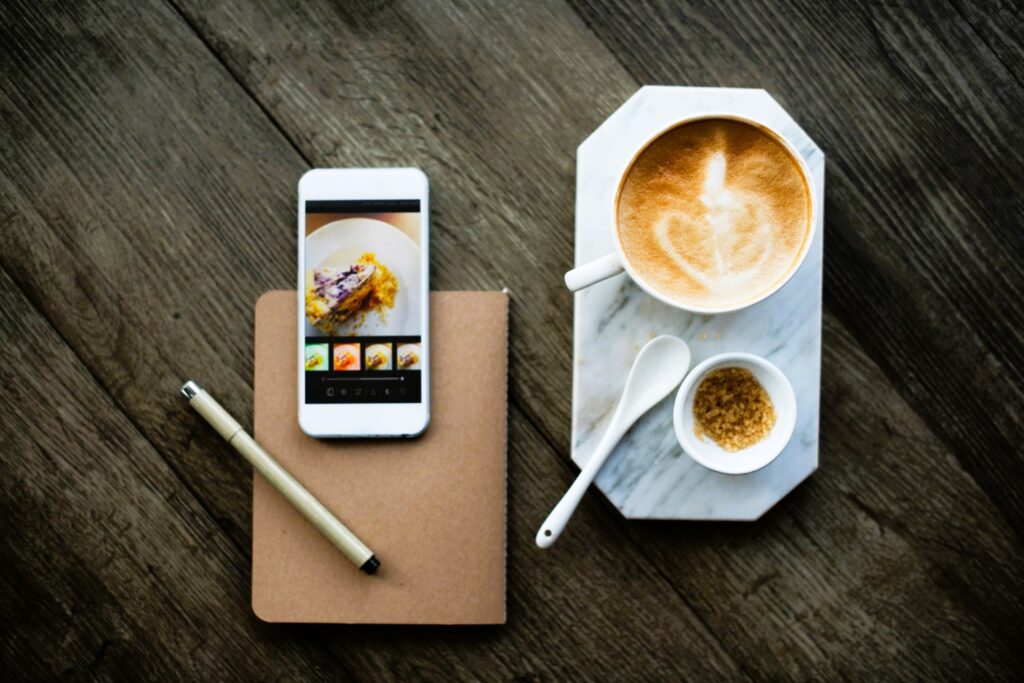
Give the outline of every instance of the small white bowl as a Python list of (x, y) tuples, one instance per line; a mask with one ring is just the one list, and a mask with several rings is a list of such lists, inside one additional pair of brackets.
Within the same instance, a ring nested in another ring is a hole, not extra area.
[[(777, 458), (789, 441), (795, 428), (797, 409), (795, 396), (791, 383), (777, 367), (761, 357), (744, 353), (726, 353), (711, 357), (697, 365), (683, 381), (678, 391), (674, 406), (673, 422), (677, 439), (685, 452), (704, 467), (725, 474), (747, 474), (763, 468)], [(770, 395), (776, 415), (776, 422), (768, 436), (755, 444), (738, 451), (726, 451), (708, 437), (699, 437), (694, 433), (695, 420), (693, 412), (693, 403), (697, 388), (706, 375), (713, 370), (725, 367), (737, 367), (749, 370)]]

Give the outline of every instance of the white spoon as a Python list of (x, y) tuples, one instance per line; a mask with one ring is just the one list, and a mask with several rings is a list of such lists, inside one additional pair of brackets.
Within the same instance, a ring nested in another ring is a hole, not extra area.
[(659, 336), (647, 343), (637, 356), (629, 373), (624, 390), (606, 432), (575, 481), (541, 526), (536, 537), (536, 545), (541, 548), (548, 548), (558, 539), (587, 489), (615, 447), (628, 430), (637, 420), (678, 386), (684, 378), (689, 368), (691, 355), (687, 344), (679, 338), (671, 336)]

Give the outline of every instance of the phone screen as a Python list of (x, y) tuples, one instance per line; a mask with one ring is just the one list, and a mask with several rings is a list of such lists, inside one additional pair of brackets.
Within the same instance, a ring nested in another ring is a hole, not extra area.
[(419, 200), (305, 201), (305, 326), (303, 359), (305, 376), (305, 402), (312, 404), (335, 403), (416, 403), (421, 401), (422, 324), (421, 316), (422, 286), (421, 205)]

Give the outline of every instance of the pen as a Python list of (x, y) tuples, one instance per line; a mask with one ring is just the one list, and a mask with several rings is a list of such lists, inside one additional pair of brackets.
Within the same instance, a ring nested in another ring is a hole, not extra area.
[(374, 574), (380, 565), (373, 552), (252, 438), (227, 411), (194, 381), (188, 381), (181, 387), (181, 392), (191, 406), (259, 472), (354, 564), (368, 574)]

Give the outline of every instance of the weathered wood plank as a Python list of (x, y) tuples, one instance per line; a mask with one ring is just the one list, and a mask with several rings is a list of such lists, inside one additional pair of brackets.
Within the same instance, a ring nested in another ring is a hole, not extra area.
[[(314, 44), (313, 36), (325, 39), (330, 35), (355, 35), (365, 22), (375, 26), (380, 42), (400, 44), (409, 26), (430, 26), (430, 17), (413, 9), (388, 7), (372, 17), (353, 9), (338, 15), (337, 10), (314, 4), (304, 6), (302, 15), (283, 22), (261, 13), (240, 12), (230, 7), (209, 9), (185, 2), (184, 10), (216, 49), (224, 54), (229, 65), (265, 104), (309, 156), (327, 155), (338, 149), (352, 150), (345, 142), (332, 144), (332, 140), (345, 133), (336, 133), (322, 110), (303, 107), (298, 94), (304, 92), (329, 92), (337, 75), (357, 72), (360, 63), (347, 52), (298, 50), (284, 38), (285, 31), (277, 27), (300, 24), (320, 27), (305, 38)], [(514, 80), (515, 75), (501, 71), (502, 61), (494, 65), (482, 60), (473, 69), (474, 80), (495, 83)], [(480, 23), (491, 25), (499, 23), (499, 32), (508, 43), (516, 39), (526, 44), (530, 39), (513, 19), (502, 22), (497, 16), (486, 15), (493, 21)], [(568, 36), (577, 27), (573, 21), (560, 15), (549, 16), (547, 24), (560, 20), (546, 29), (549, 33)], [(633, 85), (619, 83), (629, 79), (623, 71), (601, 66), (602, 73), (613, 78), (609, 85), (617, 92), (631, 92)], [(493, 127), (496, 135), (502, 112), (474, 111), (473, 118), (481, 128)], [(388, 52), (382, 58), (412, 84), (418, 80), (405, 74), (416, 66), (410, 66), (398, 55)], [(444, 24), (452, 34), (473, 22), (454, 9), (444, 16)], [(476, 5), (464, 13), (474, 18), (487, 12), (486, 5)], [(601, 65), (606, 61), (594, 47), (587, 47), (587, 55)], [(547, 429), (547, 422), (541, 422), (554, 441), (561, 442), (561, 431)], [(373, 93), (368, 83), (353, 92), (370, 97)], [(786, 44), (773, 46), (782, 65)], [(551, 366), (547, 381), (560, 381), (561, 375)], [(447, 142), (484, 146), (474, 140), (453, 139)], [(352, 107), (340, 95), (336, 95), (337, 108)], [(653, 38), (667, 38), (657, 33), (661, 24), (652, 21)], [(423, 136), (435, 136), (447, 133), (416, 129)], [(374, 139), (374, 148), (390, 143), (382, 137)], [(797, 45), (798, 57), (809, 48), (801, 41)], [(373, 73), (351, 78), (371, 81)], [(410, 125), (403, 119), (394, 122), (399, 128)], [(547, 406), (551, 410), (563, 410), (558, 404)], [(508, 202), (522, 201), (522, 197), (509, 197)], [(389, 32), (394, 24), (406, 27)], [(358, 120), (361, 109), (351, 113)], [(575, 43), (587, 43), (582, 35)], [(577, 139), (587, 132), (577, 130)], [(535, 157), (542, 162), (548, 157)]]
[(621, 77), (621, 69), (568, 8), (560, 3), (336, 3), (320, 0), (286, 8), (186, 2), (176, 3), (314, 166), (347, 166), (411, 164), (423, 166), (432, 181), (432, 286), (441, 289), (509, 287), (520, 303), (513, 312), (510, 387), (518, 406), (559, 443), (568, 443), (572, 299), (562, 283), (562, 273), (572, 266), (574, 153), (579, 142), (636, 89), (635, 83)]
[[(411, 644), (378, 629), (336, 637), (327, 628), (307, 631), (336, 645), (359, 676), (374, 676), (386, 666), (398, 677), (442, 680), (453, 671), (462, 679), (490, 675), (500, 679), (525, 673), (557, 677), (568, 677), (577, 666), (570, 654), (590, 649), (591, 666), (613, 671), (626, 658), (638, 669), (652, 674), (734, 678), (739, 673), (699, 621), (682, 604), (671, 610), (660, 609), (678, 600), (673, 588), (652, 568), (617, 550), (627, 543), (621, 531), (593, 521), (591, 527), (602, 531), (594, 549), (579, 549), (572, 564), (555, 558), (543, 571), (544, 581), (537, 581), (537, 559), (532, 546), (536, 513), (561, 493), (557, 473), (563, 466), (556, 458), (527, 456), (543, 453), (546, 445), (517, 411), (512, 420), (510, 476), (518, 483), (510, 489), (511, 524), (510, 545), (510, 628), (487, 630), (487, 634), (451, 649), (443, 629), (432, 636), (421, 635)], [(248, 611), (248, 557), (236, 549), (233, 570), (237, 575), (234, 595), (212, 595), (209, 599), (229, 601), (236, 607), (226, 613), (249, 629), (257, 626)], [(180, 403), (173, 418), (192, 426), (194, 439), (208, 430)], [(204, 456), (224, 465), (233, 458), (230, 450), (214, 438)], [(74, 627), (81, 637), (96, 639), (102, 647), (104, 630), (94, 633), (86, 612)], [(114, 668), (135, 657), (149, 657), (146, 651), (124, 643), (124, 659), (111, 662)], [(145, 549), (158, 562), (176, 568), (180, 560), (162, 555), (158, 549)], [(114, 505), (122, 504), (126, 496), (94, 491)], [(249, 506), (231, 513), (239, 524), (247, 523)], [(611, 591), (617, 598), (606, 606), (593, 598)], [(35, 638), (15, 641), (14, 646), (24, 649), (39, 643)], [(40, 569), (31, 555), (23, 560), (27, 572)], [(189, 495), (185, 490), (163, 494), (173, 504), (176, 498)], [(680, 654), (676, 661), (662, 661), (665, 650)], [(116, 412), (114, 405), (99, 404), (97, 411)], [(75, 434), (76, 424), (61, 424), (62, 430)], [(597, 506), (596, 514), (606, 517), (615, 514)], [(48, 529), (37, 532), (44, 539), (54, 534)], [(531, 460), (538, 460), (539, 472), (532, 471)], [(644, 646), (636, 638), (665, 647)], [(537, 653), (529, 658), (515, 653), (524, 651)], [(83, 565), (90, 568), (95, 560), (86, 557)], [(90, 519), (76, 520), (77, 525), (88, 526)], [(154, 674), (162, 670), (162, 663), (154, 663)], [(259, 627), (272, 636), (276, 629)], [(67, 580), (62, 566), (56, 573)], [(159, 621), (162, 617), (151, 614), (148, 619)], [(29, 404), (44, 400), (37, 396)]]
[(515, 445), (509, 461), (509, 611), (510, 631), (494, 644), (506, 658), (524, 661), (515, 671), (517, 676), (539, 675), (557, 680), (593, 677), (702, 680), (709, 678), (741, 679), (743, 664), (732, 659), (709, 630), (692, 611), (658, 567), (633, 548), (617, 514), (597, 495), (584, 502), (572, 523), (577, 531), (554, 553), (539, 552), (534, 543), (539, 517), (563, 492), (561, 481), (566, 466), (517, 408), (513, 408), (509, 441)]
[(269, 132), (264, 115), (230, 79), (216, 78), (218, 65), (180, 18), (165, 6), (76, 4), (55, 9), (28, 4), (17, 9), (5, 2), (0, 113), (5, 152), (0, 165), (4, 244), (0, 262), (129, 415), (207, 505), (240, 548), (248, 545), (249, 482), (245, 464), (235, 458), (220, 462), (208, 456), (218, 437), (182, 417), (177, 387), (190, 376), (216, 387), (229, 410), (246, 420), (251, 416), (251, 321), (253, 301), (266, 289), (289, 284), (294, 275), (292, 225), (266, 217), (293, 215), (291, 193), (265, 191), (301, 174), (304, 164), (289, 146)]
[[(16, 141), (0, 169), (6, 248), (0, 259), (114, 399), (235, 540), (245, 561), (249, 519), (249, 473), (209, 430), (191, 415), (175, 392), (182, 378), (193, 375), (215, 388), (229, 409), (246, 421), (250, 414), (251, 305), (263, 289), (289, 284), (293, 267), (293, 182), (305, 164), (223, 73), (175, 17), (136, 9), (79, 5), (73, 22), (75, 41), (55, 40), (66, 19), (58, 15), (35, 16), (5, 44), (2, 101), (4, 138)], [(613, 552), (628, 541), (612, 529), (598, 552), (550, 574), (560, 578), (551, 584), (536, 579), (532, 555), (510, 564), (513, 626), (450, 644), (450, 631), (425, 632), (397, 642), (392, 632), (376, 629), (333, 635), (322, 629), (303, 631), (325, 637), (361, 677), (386, 672), (404, 678), (510, 677), (527, 666), (535, 675), (569, 677), (580, 665), (568, 655), (587, 650), (595, 668), (609, 670), (628, 660), (654, 675), (736, 678), (737, 670), (654, 567), (637, 567), (634, 557)], [(513, 558), (532, 544), (535, 511), (559, 495), (561, 483), (548, 474), (513, 492), (514, 526), (522, 531), (513, 540)], [(562, 463), (537, 449), (543, 445), (521, 413), (514, 411), (512, 459), (560, 469)], [(630, 578), (613, 610), (594, 599), (626, 577)], [(551, 658), (536, 639), (541, 629), (563, 654)], [(662, 661), (663, 651), (643, 643), (671, 644), (680, 661)], [(160, 35), (150, 46), (143, 37)]]
[(754, 677), (783, 676), (790, 679), (887, 678), (913, 672), (916, 678), (961, 679), (984, 673), (989, 677), (1011, 678), (1024, 662), (1018, 646), (1024, 636), (1020, 615), (1024, 609), (1024, 548), (990, 501), (840, 325), (826, 321), (822, 426), (824, 449), (821, 469), (756, 525), (638, 525), (636, 536), (650, 557), (667, 571), (735, 658), (753, 668)]
[(776, 96), (829, 154), (825, 283), (825, 301), (932, 428), (947, 443), (1017, 529), (1024, 528), (1024, 456), (1019, 447), (1024, 396), (1024, 300), (1013, 294), (1024, 289), (1024, 235), (1020, 230), (1024, 204), (1019, 188), (1024, 180), (1024, 132), (1017, 113), (1024, 108), (1024, 91), (958, 15), (943, 3), (871, 5), (804, 2), (726, 3), (697, 7), (660, 3), (628, 5), (612, 1), (575, 4), (578, 11), (636, 79), (649, 82), (763, 86)]
[[(248, 611), (248, 559), (226, 539), (149, 444), (126, 419), (56, 333), (34, 311), (6, 275), (0, 274), (0, 339), (9, 357), (0, 380), (11, 389), (0, 399), (3, 451), (3, 581), (21, 586), (16, 593), (38, 607), (32, 611), (15, 610), (13, 601), (2, 607), (14, 626), (4, 640), (5, 669), (17, 675), (70, 673), (119, 677), (129, 673), (157, 679), (185, 659), (184, 673), (196, 677), (291, 675), (333, 678), (342, 672), (370, 678), (386, 670), (400, 679), (439, 680), (481, 678), (497, 680), (526, 675), (569, 679), (578, 674), (581, 652), (594, 670), (616, 671), (628, 660), (633, 670), (655, 676), (735, 679), (739, 673), (707, 629), (683, 606), (664, 610), (677, 596), (655, 569), (620, 551), (625, 539), (613, 528), (601, 527), (601, 540), (570, 563), (551, 557), (538, 580), (538, 567), (532, 554), (534, 510), (557, 493), (557, 458), (540, 458), (538, 468), (525, 457), (512, 460), (510, 472), (522, 485), (513, 489), (510, 543), (511, 626), (459, 639), (460, 648), (450, 648), (448, 630), (419, 629), (416, 639), (396, 641), (393, 632), (381, 628), (335, 636), (330, 627), (310, 628), (298, 654), (286, 628), (260, 625)], [(51, 376), (39, 374), (35, 360), (42, 356), (71, 392), (61, 389), (54, 405), (54, 425), (36, 421), (37, 407), (51, 399)], [(513, 413), (511, 437), (523, 452), (541, 452), (547, 447), (521, 414)], [(324, 639), (345, 656), (343, 664), (318, 651)], [(222, 444), (208, 455), (231, 458), (230, 450)], [(614, 588), (615, 599), (604, 604), (594, 598)]]
[(6, 589), (0, 607), (4, 620), (2, 653), (4, 677), (49, 678), (60, 676), (158, 679), (178, 675), (188, 678), (287, 677), (298, 667), (312, 678), (329, 680), (344, 672), (345, 665), (312, 643), (293, 642), (256, 623), (248, 608), (249, 574), (246, 558), (224, 536), (159, 455), (122, 414), (64, 342), (27, 301), (6, 274), (0, 271), (0, 343), (6, 360), (0, 365), (0, 465), (4, 474), (0, 479), (0, 576)]
[[(352, 662), (350, 673), (412, 679), (608, 676), (627, 660), (638, 677), (826, 677), (919, 672), (943, 677), (978, 670), (996, 676), (1018, 669), (1021, 549), (1011, 530), (914, 411), (917, 388), (936, 380), (933, 369), (908, 390), (898, 372), (917, 365), (902, 357), (879, 370), (835, 317), (827, 315), (822, 470), (757, 526), (624, 523), (598, 495), (589, 496), (554, 553), (533, 550), (534, 529), (574, 473), (561, 445), (568, 442), (569, 304), (557, 276), (571, 261), (572, 150), (581, 138), (635, 88), (636, 83), (573, 14), (560, 5), (446, 7), (308, 4), (276, 10), (183, 4), (183, 12), (298, 148), (291, 148), (186, 29), (158, 6), (144, 17), (131, 8), (80, 6), (76, 16), (31, 14), (25, 27), (4, 20), (0, 114), (7, 155), (0, 163), (5, 265), (104, 387), (240, 545), (248, 540), (248, 475), (216, 439), (189, 417), (174, 393), (181, 375), (198, 371), (245, 420), (250, 416), (250, 309), (258, 293), (292, 279), (293, 180), (309, 161), (318, 164), (423, 163), (435, 182), (435, 285), (444, 288), (509, 285), (514, 289), (510, 477), (510, 624), (507, 628), (452, 635), (448, 631), (272, 629), (283, 640), (323, 637)], [(849, 212), (870, 207), (860, 177), (886, 168), (893, 148), (857, 137), (854, 152), (826, 150), (846, 162), (838, 202), (830, 186), (829, 216), (839, 216), (839, 245), (830, 236), (830, 288), (843, 291), (834, 308), (879, 362), (877, 335), (861, 335), (867, 317), (850, 315), (857, 275), (882, 311), (901, 310), (883, 285), (919, 286), (919, 272), (946, 262), (919, 248), (913, 278), (898, 272)], [(769, 46), (777, 65), (770, 71), (737, 47), (756, 47), (751, 14), (689, 14), (710, 41), (706, 51), (659, 53), (676, 80), (713, 73), (726, 85), (743, 75), (780, 94), (800, 70), (784, 44)], [(37, 671), (54, 669), (43, 644), (55, 628), (41, 618), (31, 636), (3, 643)], [(82, 629), (68, 647), (67, 658), (84, 668), (101, 650), (105, 628)], [(812, 123), (833, 133), (842, 128), (844, 110), (830, 93)], [(954, 233), (976, 258), (992, 235), (964, 238), (959, 222)], [(56, 610), (60, 595), (44, 585), (31, 600)], [(895, 208), (867, 213), (901, 227), (910, 219)], [(975, 208), (955, 192), (947, 201), (963, 216)], [(885, 53), (868, 51), (863, 58), (870, 77)], [(980, 280), (991, 285), (1007, 274), (984, 272)], [(958, 147), (966, 163), (979, 163), (970, 148)], [(848, 65), (838, 62), (839, 83), (849, 82)], [(940, 243), (942, 259), (964, 247)], [(192, 268), (192, 291), (177, 279)], [(0, 574), (10, 584), (33, 572), (26, 573)], [(967, 259), (956, 277), (979, 267)], [(890, 386), (893, 375), (910, 405)], [(900, 118), (923, 111), (902, 106)]]
[(1024, 12), (1020, 3), (1012, 0), (948, 0), (972, 27), (987, 48), (990, 49), (1006, 70), (1012, 73), (1017, 83), (1024, 86), (1024, 30)]

